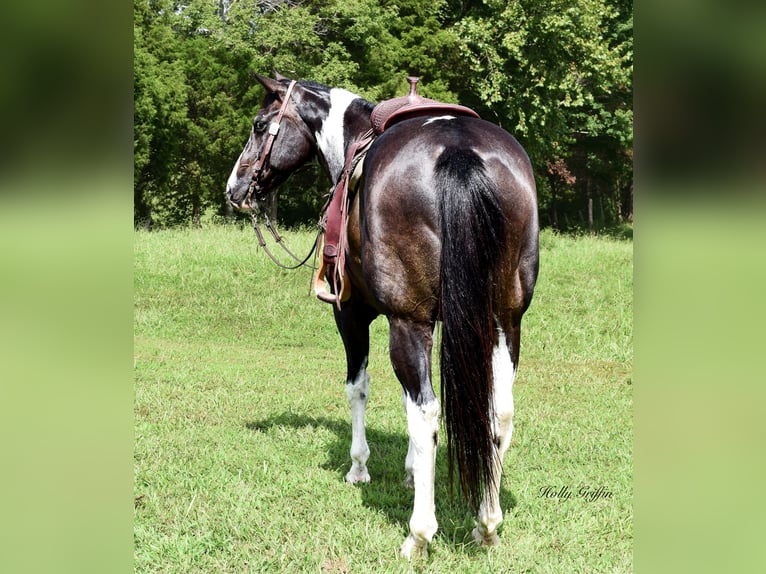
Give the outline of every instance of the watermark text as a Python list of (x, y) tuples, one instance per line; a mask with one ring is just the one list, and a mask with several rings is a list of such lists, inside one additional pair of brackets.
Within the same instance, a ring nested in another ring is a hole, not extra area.
[(583, 499), (589, 502), (593, 502), (600, 499), (613, 499), (614, 493), (605, 486), (594, 487), (585, 485), (580, 487), (558, 486), (544, 486), (539, 488), (539, 498), (546, 498), (562, 500), (567, 500), (575, 498)]

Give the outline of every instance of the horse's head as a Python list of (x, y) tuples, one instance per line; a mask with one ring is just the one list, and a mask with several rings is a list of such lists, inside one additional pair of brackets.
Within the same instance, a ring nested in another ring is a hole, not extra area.
[(298, 113), (296, 102), (300, 101), (302, 89), (298, 84), (277, 74), (277, 80), (254, 75), (267, 91), (261, 107), (254, 119), (248, 141), (234, 166), (227, 183), (226, 196), (231, 204), (242, 209), (252, 209), (257, 202), (261, 201), (296, 169), (314, 156), (314, 140), (309, 129)]

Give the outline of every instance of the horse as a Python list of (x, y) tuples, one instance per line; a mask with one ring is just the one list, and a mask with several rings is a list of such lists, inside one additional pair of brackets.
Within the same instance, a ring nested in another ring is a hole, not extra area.
[[(440, 413), (446, 429), (450, 492), (455, 468), (463, 497), (478, 519), (471, 536), (480, 546), (499, 544), (497, 529), (503, 519), (499, 493), (503, 459), (512, 438), (514, 406), (512, 388), (519, 361), (521, 320), (532, 299), (539, 265), (537, 196), (530, 159), (515, 138), (499, 126), (479, 118), (445, 114), (436, 109), (419, 116), (402, 119), (374, 138), (360, 166), (361, 176), (348, 198), (344, 265), (350, 293), (333, 308), (335, 322), (346, 352), (345, 388), (352, 418), (351, 466), (344, 479), (351, 484), (371, 481), (366, 465), (370, 452), (365, 435), (365, 410), (370, 394), (370, 379), (367, 373), (370, 323), (381, 314), (388, 318), (390, 359), (401, 386), (410, 444), (405, 461), (405, 483), (415, 489), (409, 532), (399, 550), (406, 559), (426, 551), (438, 527), (435, 511), (434, 484)], [(245, 146), (233, 168), (226, 185), (226, 198), (235, 208), (254, 211), (297, 169), (316, 157), (334, 185), (343, 178), (347, 151), (369, 132), (374, 105), (350, 91), (310, 81), (294, 81), (275, 72), (275, 78), (253, 75), (267, 91)], [(438, 321), (441, 325), (441, 394), (437, 400), (432, 383), (432, 351)]]

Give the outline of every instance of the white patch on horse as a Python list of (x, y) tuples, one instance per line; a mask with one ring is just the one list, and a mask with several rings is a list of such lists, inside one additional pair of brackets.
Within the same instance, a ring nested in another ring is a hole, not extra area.
[[(514, 411), (514, 404), (512, 390), (515, 373), (505, 334), (502, 329), (498, 329), (498, 342), (493, 351), (492, 361), (494, 385), (494, 408), (496, 416), (494, 432), (501, 440), (501, 453), (505, 451), (502, 446), (502, 439), (506, 438), (502, 428), (511, 423)], [(508, 432), (507, 440), (510, 440), (510, 432)]]
[(454, 120), (455, 118), (454, 116), (448, 115), (443, 115), (445, 116), (440, 116), (428, 119), (423, 123), (423, 127), (433, 122), (441, 120)]
[(342, 171), (345, 160), (344, 147), (344, 115), (351, 102), (360, 97), (344, 89), (332, 88), (330, 92), (330, 107), (328, 115), (316, 136), (317, 145), (325, 159), (333, 182), (338, 180)]
[[(407, 488), (414, 488), (413, 468), (414, 450), (412, 438), (409, 438), (408, 450), (405, 461), (405, 481), (404, 483)], [(407, 411), (407, 405), (408, 397), (407, 393), (403, 389), (402, 396), (402, 400), (405, 410), (405, 414)]]
[(226, 189), (228, 195), (236, 186), (238, 178), (237, 177), (237, 173), (241, 158), (244, 150), (240, 155), (236, 161), (228, 179)]
[[(348, 483), (369, 482), (370, 478), (366, 465), (370, 452), (366, 439), (365, 426), (365, 415), (366, 405), (369, 395), (369, 376), (364, 365), (354, 380), (346, 381), (346, 391), (351, 411), (352, 433), (352, 442), (350, 451), (352, 466), (345, 478)], [(366, 365), (366, 359), (363, 364)]]
[(415, 490), (412, 516), (409, 522), (410, 532), (400, 549), (401, 554), (410, 560), (413, 553), (423, 552), (439, 527), (435, 516), (434, 493), (435, 464), (437, 444), (439, 405), (436, 399), (419, 407), (406, 395), (405, 402), (410, 440), (411, 462), (413, 482)]
[(480, 506), (477, 526), (472, 533), (474, 540), (481, 545), (490, 546), (498, 544), (497, 529), (503, 519), (503, 515), (499, 502), (499, 489), (503, 458), (511, 442), (513, 427), (514, 404), (512, 390), (515, 373), (505, 334), (502, 329), (498, 329), (498, 344), (494, 347), (492, 360), (494, 384), (494, 409), (493, 432), (498, 448), (497, 466), (494, 472), (498, 482), (494, 485), (492, 496), (486, 495)]

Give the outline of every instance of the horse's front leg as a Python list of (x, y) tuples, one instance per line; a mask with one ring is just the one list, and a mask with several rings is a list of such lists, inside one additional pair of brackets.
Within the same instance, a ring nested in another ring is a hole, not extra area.
[(346, 392), (351, 412), (352, 440), (350, 454), (352, 462), (351, 467), (345, 478), (348, 483), (369, 482), (370, 476), (366, 466), (370, 451), (366, 440), (365, 425), (365, 415), (370, 385), (367, 370), (369, 347), (369, 326), (375, 315), (374, 311), (363, 305), (351, 303), (343, 306), (340, 311), (335, 308), (335, 317), (337, 326), (345, 347), (347, 363)]
[(415, 554), (424, 551), (438, 529), (435, 513), (434, 490), (435, 463), (438, 438), (438, 427), (439, 407), (431, 383), (431, 356), (433, 325), (415, 323), (391, 317), (390, 352), (393, 368), (404, 389), (404, 400), (407, 417), (410, 442), (406, 464), (406, 470), (415, 490), (412, 516), (409, 522), (410, 532), (399, 550), (408, 560)]

